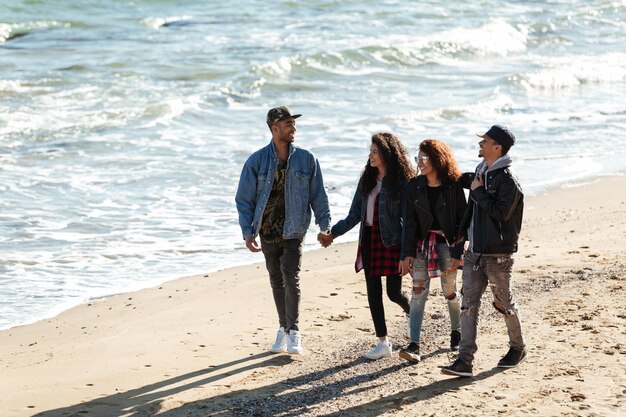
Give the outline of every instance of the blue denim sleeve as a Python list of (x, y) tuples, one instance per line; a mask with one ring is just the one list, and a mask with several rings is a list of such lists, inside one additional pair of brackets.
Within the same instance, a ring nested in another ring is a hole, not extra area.
[(331, 219), (328, 198), (324, 186), (323, 178), (319, 162), (315, 157), (312, 157), (314, 166), (312, 170), (312, 174), (310, 178), (309, 191), (310, 189), (309, 199), (311, 207), (315, 216), (315, 223), (319, 225), (321, 230), (329, 230)]
[(235, 199), (239, 218), (239, 222), (242, 232), (244, 238), (248, 236), (255, 236), (255, 231), (253, 228), (253, 218), (256, 207), (256, 199), (257, 175), (249, 159), (244, 165), (241, 174)]
[(349, 212), (347, 217), (337, 222), (333, 227), (331, 231), (333, 237), (337, 237), (342, 235), (346, 233), (350, 230), (357, 224), (361, 221), (362, 202), (362, 198), (360, 194), (360, 188), (357, 186)]

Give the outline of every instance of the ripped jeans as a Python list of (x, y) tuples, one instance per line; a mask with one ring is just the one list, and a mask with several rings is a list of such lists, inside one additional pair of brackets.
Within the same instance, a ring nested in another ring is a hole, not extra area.
[[(414, 259), (412, 272), (413, 282), (413, 286), (412, 295), (410, 303), (410, 340), (419, 344), (424, 313), (426, 303), (429, 293), (431, 279), (428, 278), (427, 261), (425, 257), (418, 253)], [(460, 304), (457, 295), (456, 279), (457, 275), (456, 269), (451, 275), (444, 272), (450, 265), (450, 257), (449, 248), (446, 243), (438, 243), (437, 247), (439, 267), (442, 273), (441, 279), (441, 286), (443, 295), (447, 302), (451, 326), (451, 330), (458, 330), (460, 327)]]
[(522, 329), (518, 310), (510, 288), (512, 271), (514, 261), (511, 254), (497, 255), (481, 255), (477, 269), (475, 264), (480, 255), (467, 251), (464, 258), (463, 277), (463, 292), (461, 318), (461, 339), (459, 353), (459, 359), (471, 363), (478, 348), (476, 342), (481, 298), (489, 284), (491, 288), (494, 301), (493, 305), (496, 310), (502, 313), (508, 330), (509, 346), (518, 349), (523, 349), (525, 344), (522, 334)]

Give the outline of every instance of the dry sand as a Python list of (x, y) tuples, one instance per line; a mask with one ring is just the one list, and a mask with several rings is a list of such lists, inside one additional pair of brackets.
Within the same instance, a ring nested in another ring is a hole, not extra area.
[[(492, 309), (488, 290), (483, 301), (474, 379), (442, 376), (439, 369), (453, 358), (448, 351), (449, 325), (445, 303), (435, 282), (427, 306), (422, 343), (423, 362), (411, 366), (398, 357), (371, 362), (361, 357), (375, 342), (362, 274), (354, 274), (355, 244), (341, 244), (304, 254), (301, 325), (305, 355), (268, 354), (277, 326), (267, 275), (262, 263), (166, 283), (156, 288), (96, 300), (63, 313), (54, 318), (0, 332), (0, 416), (382, 416), (501, 416), (626, 416), (626, 315), (624, 311), (626, 252), (626, 176), (594, 180), (527, 199), (522, 236), (514, 270), (514, 290), (520, 306), (529, 356), (520, 367), (503, 371), (494, 366), (507, 349), (506, 329), (501, 316)], [(385, 299), (388, 326), (395, 349), (405, 344), (406, 322), (400, 308)]]

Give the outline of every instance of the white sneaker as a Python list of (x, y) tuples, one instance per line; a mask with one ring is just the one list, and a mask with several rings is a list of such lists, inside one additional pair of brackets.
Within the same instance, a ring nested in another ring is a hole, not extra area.
[(273, 353), (279, 353), (286, 352), (287, 350), (287, 340), (288, 338), (286, 333), (285, 332), (283, 327), (280, 327), (277, 332), (276, 340), (275, 341), (272, 346), (270, 350)]
[(303, 354), (303, 349), (301, 341), (301, 337), (299, 332), (295, 330), (290, 330), (287, 342), (287, 352), (291, 354)]
[(383, 358), (390, 358), (392, 355), (392, 346), (388, 340), (381, 340), (373, 349), (363, 355), (368, 359), (375, 360)]

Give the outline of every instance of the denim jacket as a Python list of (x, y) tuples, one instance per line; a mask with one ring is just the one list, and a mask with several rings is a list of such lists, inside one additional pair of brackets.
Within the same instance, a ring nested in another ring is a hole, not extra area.
[[(283, 232), (283, 239), (301, 239), (305, 236), (311, 220), (311, 208), (315, 215), (316, 224), (320, 225), (321, 230), (328, 230), (330, 226), (330, 214), (328, 198), (324, 188), (323, 179), (319, 163), (312, 153), (308, 151), (290, 144), (286, 170), (285, 189), (285, 218)], [(263, 215), (272, 187), (279, 160), (272, 140), (268, 145), (252, 154), (245, 163), (242, 170), (235, 200), (239, 216), (239, 223), (244, 237), (258, 235)]]
[[(378, 203), (378, 211), (380, 228), (382, 241), (384, 246), (389, 246), (401, 244), (402, 230), (402, 194), (397, 199), (391, 198), (388, 180), (385, 176), (382, 182)], [(356, 224), (361, 223), (361, 229), (359, 235), (359, 242), (361, 242), (363, 224), (365, 219), (367, 206), (367, 197), (362, 197), (360, 187), (357, 187), (348, 215), (345, 219), (338, 221), (332, 228), (331, 232), (334, 237), (341, 236), (353, 228)]]

